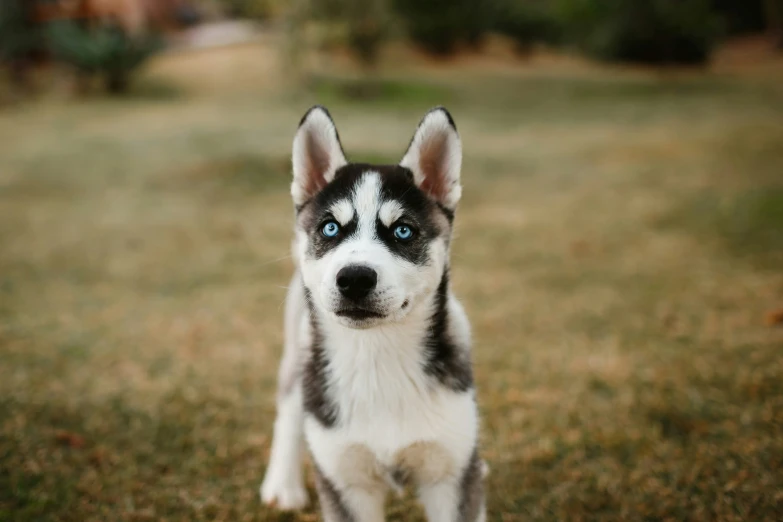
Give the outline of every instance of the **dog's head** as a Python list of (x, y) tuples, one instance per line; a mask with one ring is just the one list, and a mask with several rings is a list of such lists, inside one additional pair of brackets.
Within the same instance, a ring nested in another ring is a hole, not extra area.
[(460, 198), (461, 143), (451, 115), (443, 108), (432, 109), (421, 121), (406, 152), (398, 165), (372, 165), (347, 162), (335, 125), (326, 108), (315, 106), (304, 115), (294, 140), (292, 197), (297, 210), (295, 252), (312, 305), (344, 326), (366, 328), (385, 322), (399, 321), (431, 299), (447, 269), (449, 245), (455, 208)]

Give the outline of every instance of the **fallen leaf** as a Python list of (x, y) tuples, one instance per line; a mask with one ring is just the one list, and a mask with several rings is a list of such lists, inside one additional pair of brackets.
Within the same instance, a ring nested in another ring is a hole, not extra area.
[(95, 466), (100, 467), (106, 462), (107, 458), (107, 454), (106, 450), (102, 448), (99, 448), (92, 452), (89, 458), (90, 462)]
[(75, 433), (66, 431), (65, 430), (61, 430), (55, 433), (55, 440), (59, 443), (66, 446), (73, 448), (80, 448), (84, 446), (85, 442), (83, 437)]
[(779, 308), (768, 312), (765, 317), (765, 324), (768, 326), (774, 326), (783, 324), (783, 308)]

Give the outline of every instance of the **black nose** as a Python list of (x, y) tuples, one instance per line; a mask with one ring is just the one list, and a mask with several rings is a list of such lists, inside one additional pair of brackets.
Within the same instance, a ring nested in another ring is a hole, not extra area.
[(339, 289), (343, 296), (352, 300), (358, 300), (366, 297), (375, 287), (377, 283), (377, 273), (372, 269), (366, 266), (358, 265), (350, 265), (342, 268), (338, 273), (336, 280)]

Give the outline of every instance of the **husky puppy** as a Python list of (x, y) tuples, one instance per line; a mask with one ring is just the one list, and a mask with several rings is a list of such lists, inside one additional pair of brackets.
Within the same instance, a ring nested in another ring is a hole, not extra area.
[(294, 254), (298, 269), (289, 286), (285, 314), (285, 347), (279, 374), (277, 412), (270, 461), (260, 492), (263, 501), (280, 509), (298, 509), (308, 502), (302, 475), (302, 437), (310, 449), (323, 516), (326, 522), (372, 522), (384, 520), (383, 505), (388, 490), (414, 486), (431, 522), (483, 522), (486, 518), (483, 485), (483, 465), (478, 452), (478, 417), (470, 358), (470, 327), (464, 310), (452, 293), (449, 282), (449, 252), (455, 210), (460, 197), (461, 143), (453, 119), (444, 108), (434, 108), (423, 117), (399, 165), (374, 165), (349, 162), (344, 154), (334, 122), (326, 109), (316, 105), (303, 116), (293, 142), (293, 181), (291, 191), (296, 211)]

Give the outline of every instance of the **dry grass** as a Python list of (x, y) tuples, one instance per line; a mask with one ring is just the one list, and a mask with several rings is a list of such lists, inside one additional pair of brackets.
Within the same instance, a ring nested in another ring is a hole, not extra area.
[[(397, 158), (425, 107), (443, 97), (453, 110), (466, 143), (465, 198), (458, 217), (453, 280), (473, 320), (485, 456), (490, 462), (490, 520), (780, 520), (783, 516), (783, 331), (764, 318), (783, 305), (783, 93), (780, 81), (699, 75), (670, 79), (602, 71), (576, 75), (464, 69), (393, 81), (392, 99), (356, 104), (342, 98), (328, 77), (318, 90), (337, 118), (345, 146), (358, 159)], [(279, 81), (262, 82), (267, 63), (249, 71), (251, 51), (244, 47), (235, 60), (211, 58), (229, 75), (236, 66), (259, 88), (237, 88), (212, 78), (170, 100), (50, 102), (4, 113), (0, 126), (0, 520), (316, 520), (314, 512), (283, 516), (263, 508), (256, 498), (270, 443), (275, 371), (281, 344), (281, 307), (290, 267), (287, 257), (291, 220), (286, 159), (295, 122), (314, 97), (279, 91)], [(195, 81), (193, 59), (152, 70), (156, 82), (180, 73)], [(391, 503), (391, 520), (421, 520), (409, 499)]]

